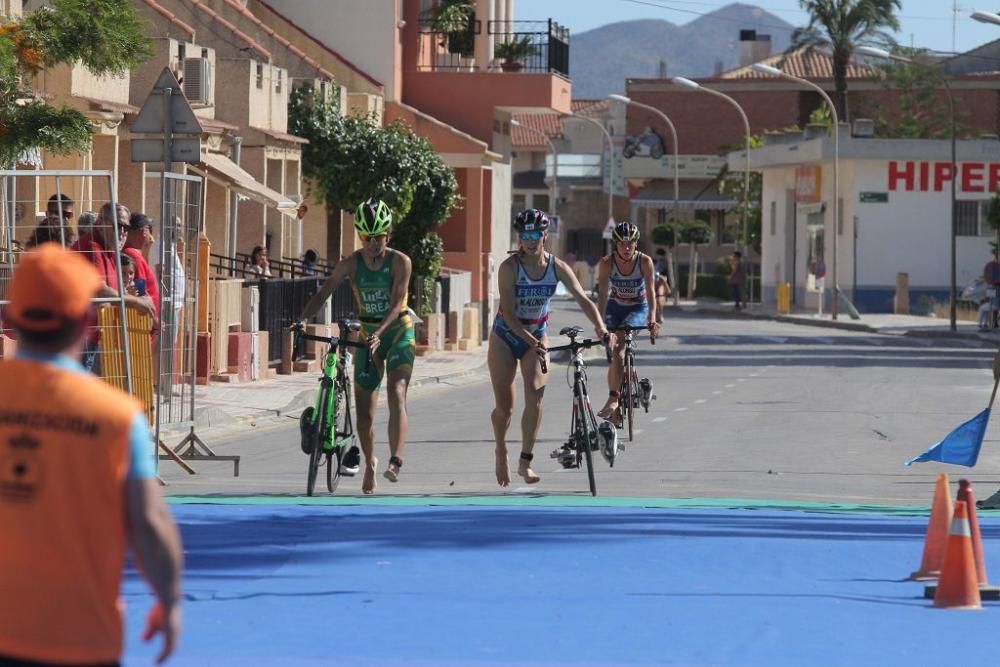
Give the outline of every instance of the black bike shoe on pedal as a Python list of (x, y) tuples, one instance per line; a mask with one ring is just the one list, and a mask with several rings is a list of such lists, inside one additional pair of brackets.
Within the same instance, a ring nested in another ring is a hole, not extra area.
[(352, 446), (344, 455), (341, 461), (340, 470), (340, 474), (344, 476), (353, 476), (359, 472), (360, 468), (360, 452), (358, 446)]

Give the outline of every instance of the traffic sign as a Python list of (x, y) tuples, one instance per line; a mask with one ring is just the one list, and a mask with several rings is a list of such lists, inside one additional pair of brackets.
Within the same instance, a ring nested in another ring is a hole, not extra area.
[[(141, 139), (133, 138), (130, 143), (131, 147), (131, 158), (133, 162), (163, 162), (164, 141), (157, 138), (147, 138)], [(171, 154), (170, 161), (177, 162), (199, 162), (201, 158), (201, 143), (200, 138), (173, 138), (171, 142)]]
[[(169, 68), (164, 69), (147, 97), (131, 129), (135, 133), (162, 133), (169, 129), (172, 133), (185, 134), (201, 134), (203, 130), (177, 79)], [(170, 101), (170, 128), (164, 127), (164, 108), (161, 96), (168, 87), (172, 90)]]

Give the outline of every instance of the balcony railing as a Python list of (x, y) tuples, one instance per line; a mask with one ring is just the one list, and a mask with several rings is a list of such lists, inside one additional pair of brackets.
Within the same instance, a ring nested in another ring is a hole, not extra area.
[(569, 29), (550, 19), (546, 21), (489, 21), (488, 26), (488, 34), (493, 35), (496, 44), (527, 39), (531, 47), (531, 54), (523, 60), (523, 71), (534, 72), (553, 72), (569, 78)]
[[(550, 19), (546, 21), (488, 21), (487, 34), (492, 36), (494, 45), (524, 39), (530, 44), (529, 55), (519, 61), (520, 65), (515, 71), (538, 73), (556, 73), (569, 78), (569, 30)], [(503, 62), (494, 58), (486, 67), (475, 60), (475, 41), (482, 38), (482, 22), (471, 18), (466, 30), (448, 33), (435, 29), (433, 20), (420, 19), (420, 56), (418, 62), (418, 71), (472, 71), (503, 68)]]

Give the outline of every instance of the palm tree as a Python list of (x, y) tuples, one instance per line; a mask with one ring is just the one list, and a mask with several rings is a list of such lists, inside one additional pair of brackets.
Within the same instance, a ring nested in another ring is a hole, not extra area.
[(894, 41), (887, 30), (896, 31), (900, 28), (896, 14), (901, 8), (901, 0), (800, 0), (800, 5), (810, 16), (809, 24), (804, 28), (797, 28), (793, 33), (790, 51), (801, 47), (814, 48), (826, 48), (832, 50), (835, 101), (840, 119), (847, 120), (846, 83), (848, 64), (856, 46), (867, 44), (890, 44)]

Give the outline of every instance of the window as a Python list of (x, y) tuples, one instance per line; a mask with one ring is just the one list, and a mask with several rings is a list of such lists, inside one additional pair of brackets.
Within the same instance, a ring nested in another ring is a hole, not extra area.
[(776, 202), (772, 201), (770, 204), (770, 233), (772, 236), (776, 235), (776, 224), (777, 220), (776, 207)]
[(275, 75), (275, 93), (281, 93), (282, 87), (282, 70), (278, 69), (274, 69)]
[(178, 43), (177, 50), (177, 56), (178, 60), (182, 65), (186, 55), (186, 45), (183, 43)]
[(515, 210), (515, 215), (526, 208), (526, 196), (523, 194), (514, 194), (512, 198), (513, 206)]
[(538, 209), (548, 212), (549, 208), (550, 199), (548, 195), (539, 194), (535, 194), (532, 198), (532, 207)]
[(259, 90), (263, 88), (263, 64), (259, 62), (256, 65), (256, 86)]
[(204, 60), (209, 58), (209, 52), (208, 48), (202, 48), (201, 51), (201, 56)]
[(956, 201), (955, 218), (955, 232), (957, 236), (977, 236), (992, 237), (995, 233), (988, 221), (990, 206), (990, 200), (982, 201)]

